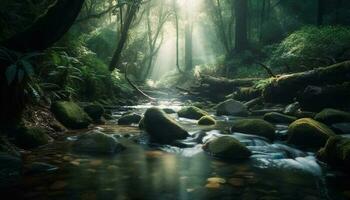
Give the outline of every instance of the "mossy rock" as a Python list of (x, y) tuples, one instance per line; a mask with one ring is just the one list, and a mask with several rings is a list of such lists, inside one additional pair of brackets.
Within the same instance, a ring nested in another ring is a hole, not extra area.
[(318, 153), (318, 158), (334, 167), (339, 169), (339, 168), (347, 170), (346, 172), (349, 173), (350, 163), (350, 139), (338, 136), (334, 137), (330, 137), (327, 142), (324, 148), (321, 149)]
[(339, 123), (350, 122), (350, 113), (339, 110), (327, 108), (318, 113), (315, 117), (315, 120), (319, 121), (328, 125)]
[(91, 104), (86, 106), (85, 105), (84, 110), (95, 123), (100, 123), (101, 121), (101, 117), (104, 115), (105, 111), (105, 110), (102, 105), (98, 104)]
[(205, 111), (197, 107), (193, 106), (183, 107), (179, 112), (178, 110), (178, 116), (181, 117), (185, 118), (198, 120), (202, 117), (207, 115), (209, 114)]
[(288, 143), (293, 144), (297, 146), (309, 148), (318, 148), (324, 146), (328, 139), (331, 137), (335, 136), (335, 133), (328, 127), (324, 124), (316, 121), (310, 118), (303, 118), (296, 121), (289, 125), (288, 130)]
[(18, 129), (15, 134), (15, 143), (20, 147), (25, 149), (29, 149), (38, 147), (42, 145), (48, 144), (51, 139), (45, 130), (41, 128), (33, 127), (25, 127), (23, 126)]
[(131, 113), (124, 115), (120, 118), (118, 120), (118, 124), (121, 125), (125, 125), (138, 124), (140, 121), (142, 117), (139, 115), (135, 113)]
[(217, 115), (219, 116), (223, 115), (238, 116), (246, 117), (249, 113), (247, 107), (242, 103), (232, 99), (219, 103), (217, 106)]
[(70, 101), (57, 101), (59, 102), (55, 102), (52, 106), (51, 109), (57, 119), (65, 126), (72, 129), (76, 129), (87, 128), (92, 121), (91, 119), (85, 111), (79, 106), (75, 103)]
[(272, 112), (270, 113), (266, 113), (264, 116), (264, 120), (272, 123), (279, 123), (288, 124), (293, 122), (297, 120), (297, 118), (296, 117), (283, 114), (276, 112)]
[(231, 130), (233, 132), (238, 132), (246, 134), (256, 135), (259, 136), (264, 137), (270, 140), (274, 140), (275, 136), (275, 129), (274, 125), (264, 120), (260, 119), (242, 119), (234, 121)]
[(236, 139), (232, 137), (228, 136), (222, 136), (218, 138), (217, 138), (206, 143), (203, 147), (204, 150), (213, 156), (218, 158), (234, 160), (247, 159), (251, 156), (251, 151), (243, 144)]
[(144, 117), (141, 121), (140, 123), (142, 127), (149, 135), (151, 140), (158, 143), (166, 144), (170, 144), (175, 140), (184, 139), (188, 137), (189, 136), (188, 132), (181, 127), (178, 123), (168, 116), (165, 112), (160, 109), (156, 108), (150, 108), (145, 112)]
[(73, 149), (78, 152), (96, 154), (112, 154), (117, 153), (124, 149), (125, 147), (117, 141), (114, 137), (101, 132), (96, 130), (94, 130), (82, 134), (78, 136), (78, 138), (73, 144)]
[(208, 115), (201, 117), (198, 122), (198, 125), (214, 125), (216, 124), (216, 120), (212, 117)]
[(163, 108), (162, 110), (167, 114), (172, 114), (176, 113), (176, 111), (170, 108)]

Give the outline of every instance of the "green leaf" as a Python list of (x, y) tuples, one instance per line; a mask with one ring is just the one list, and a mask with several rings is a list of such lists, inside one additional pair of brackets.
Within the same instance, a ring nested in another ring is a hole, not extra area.
[(32, 64), (25, 60), (21, 60), (22, 65), (27, 75), (30, 76), (34, 75), (34, 70), (32, 66)]
[(17, 75), (18, 73), (18, 83), (21, 83), (23, 81), (24, 75), (24, 71), (25, 70), (19, 69)]
[(9, 85), (14, 81), (16, 75), (17, 69), (17, 65), (13, 65), (15, 64), (11, 65), (7, 68), (7, 69), (5, 73), (7, 81)]

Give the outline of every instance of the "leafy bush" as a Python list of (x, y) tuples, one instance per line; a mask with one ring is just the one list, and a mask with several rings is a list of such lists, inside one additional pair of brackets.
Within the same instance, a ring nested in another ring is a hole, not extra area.
[(291, 34), (279, 44), (277, 48), (273, 52), (269, 60), (269, 65), (275, 68), (288, 66), (292, 67), (292, 71), (297, 71), (330, 65), (334, 62), (339, 62), (350, 58), (350, 27), (332, 26), (318, 27), (308, 26)]

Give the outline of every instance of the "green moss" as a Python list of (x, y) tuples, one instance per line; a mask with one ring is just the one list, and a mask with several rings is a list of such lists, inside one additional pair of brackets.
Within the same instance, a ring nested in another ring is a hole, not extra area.
[(223, 136), (210, 141), (204, 145), (203, 149), (208, 152), (214, 156), (225, 159), (246, 159), (250, 157), (251, 153), (251, 151), (245, 146), (237, 140), (231, 137), (227, 136)]
[(180, 117), (192, 119), (196, 119), (197, 120), (204, 116), (208, 115), (208, 113), (201, 109), (197, 107), (193, 106), (183, 107), (180, 111), (178, 111), (179, 118)]
[(265, 120), (272, 123), (286, 123), (286, 124), (294, 122), (298, 118), (291, 116), (275, 112), (270, 112), (272, 113), (266, 113), (264, 116), (264, 120)]
[(214, 125), (216, 124), (216, 120), (212, 117), (208, 115), (201, 117), (198, 122), (198, 125)]
[(15, 135), (15, 143), (22, 148), (28, 149), (33, 148), (35, 148), (39, 146), (47, 144), (49, 142), (50, 138), (47, 134), (45, 130), (40, 128), (32, 127), (22, 127), (18, 129)]
[(51, 109), (57, 119), (65, 126), (69, 128), (75, 129), (86, 128), (91, 123), (91, 119), (85, 111), (75, 103), (74, 102), (66, 101), (58, 101), (53, 104)]
[(267, 138), (271, 140), (274, 140), (275, 136), (275, 126), (270, 123), (261, 119), (240, 119), (242, 120), (238, 120), (234, 121), (231, 130), (233, 132), (238, 132), (248, 134), (255, 135)]
[(315, 116), (315, 120), (316, 120), (329, 125), (336, 123), (350, 122), (350, 113), (334, 109), (333, 109), (328, 108), (323, 110)]
[(318, 156), (321, 160), (326, 162), (335, 167), (336, 168), (340, 168), (344, 169), (348, 171), (350, 167), (350, 139), (337, 136), (338, 137), (333, 137), (329, 138), (324, 148), (323, 148), (318, 152)]
[(146, 111), (143, 120), (139, 123), (143, 125), (142, 126), (150, 136), (151, 140), (152, 140), (159, 143), (169, 144), (176, 140), (180, 139), (184, 139), (188, 136), (188, 132), (181, 127), (178, 123), (171, 118), (163, 111), (157, 108), (151, 108)]
[(308, 147), (312, 148), (315, 147), (315, 148), (324, 146), (328, 139), (331, 137), (335, 136), (335, 133), (329, 128), (324, 124), (309, 118), (304, 118), (296, 121), (291, 124), (288, 129), (288, 137), (289, 135), (288, 143), (303, 147)]

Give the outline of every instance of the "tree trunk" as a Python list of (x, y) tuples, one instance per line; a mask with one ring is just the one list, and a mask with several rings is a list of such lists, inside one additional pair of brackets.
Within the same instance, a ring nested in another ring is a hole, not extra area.
[(13, 50), (23, 52), (27, 52), (40, 51), (52, 46), (56, 42), (66, 33), (73, 24), (79, 13), (83, 5), (84, 0), (58, 0), (55, 4), (51, 6), (46, 14), (40, 17), (31, 27), (26, 30), (15, 35), (1, 44), (6, 47)]
[(193, 67), (192, 50), (192, 24), (189, 23), (191, 22), (187, 22), (185, 26), (185, 70), (187, 71), (191, 71)]
[(236, 24), (236, 28), (235, 33), (236, 31), (235, 40), (235, 49), (238, 53), (243, 51), (247, 49), (248, 48), (247, 29), (247, 17), (248, 17), (247, 13), (248, 9), (248, 5), (247, 0), (235, 0), (235, 4)]

